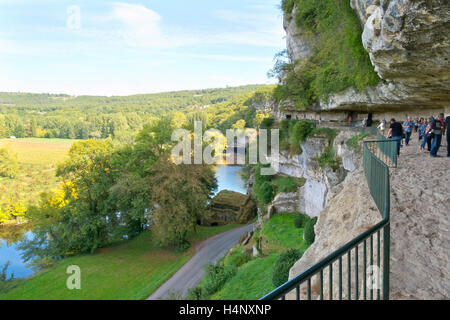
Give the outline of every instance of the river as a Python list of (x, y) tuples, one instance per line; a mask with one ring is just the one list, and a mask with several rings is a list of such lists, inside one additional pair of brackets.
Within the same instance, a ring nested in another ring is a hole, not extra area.
[[(13, 273), (15, 278), (24, 278), (33, 274), (34, 270), (27, 266), (27, 264), (22, 260), (21, 252), (18, 248), (18, 244), (20, 240), (20, 234), (16, 231), (17, 235), (11, 234), (15, 231), (10, 230), (15, 227), (0, 227), (0, 273), (3, 266), (8, 262), (10, 263), (7, 272), (8, 279)], [(229, 190), (246, 194), (246, 182), (242, 179), (241, 174), (242, 167), (236, 166), (230, 166), (220, 165), (216, 167), (216, 176), (218, 183), (218, 187), (216, 194), (223, 190)], [(32, 237), (33, 233), (29, 231), (23, 234), (23, 236), (29, 239)]]

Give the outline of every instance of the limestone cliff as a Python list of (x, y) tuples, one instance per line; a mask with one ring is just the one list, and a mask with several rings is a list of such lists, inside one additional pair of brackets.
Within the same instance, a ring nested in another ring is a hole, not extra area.
[[(349, 0), (352, 7), (358, 16), (363, 27), (362, 42), (369, 55), (376, 72), (382, 80), (379, 85), (367, 88), (361, 93), (352, 88), (338, 94), (331, 95), (326, 101), (321, 101), (319, 105), (310, 107), (316, 111), (329, 110), (343, 110), (366, 111), (374, 112), (407, 110), (413, 108), (423, 107), (450, 112), (450, 1), (446, 0)], [(309, 57), (311, 50), (308, 45), (303, 32), (297, 25), (291, 14), (286, 14), (284, 26), (287, 34), (286, 38), (288, 55), (292, 61), (301, 60)]]
[(304, 186), (300, 187), (296, 193), (282, 193), (277, 195), (273, 202), (273, 211), (278, 212), (298, 212), (305, 213), (311, 217), (315, 217), (319, 215), (326, 206), (329, 198), (332, 194), (332, 189), (340, 184), (345, 178), (348, 172), (353, 172), (356, 168), (356, 164), (360, 158), (360, 149), (352, 150), (344, 143), (352, 136), (356, 134), (352, 131), (342, 130), (333, 141), (333, 148), (340, 163), (339, 169), (334, 169), (328, 167), (324, 168), (320, 167), (314, 158), (318, 157), (325, 149), (329, 142), (327, 138), (319, 137), (312, 137), (300, 145), (303, 152), (299, 155), (290, 155), (286, 152), (281, 152), (280, 156), (278, 160), (271, 158), (272, 168), (279, 168), (278, 173), (300, 178), (305, 178), (306, 182)]

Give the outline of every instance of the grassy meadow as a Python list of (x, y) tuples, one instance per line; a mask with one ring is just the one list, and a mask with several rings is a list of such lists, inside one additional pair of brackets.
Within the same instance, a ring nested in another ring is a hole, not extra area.
[(35, 204), (39, 201), (39, 194), (43, 191), (55, 189), (58, 185), (58, 180), (55, 176), (56, 165), (67, 157), (69, 149), (76, 140), (64, 139), (52, 139), (27, 138), (23, 139), (0, 139), (0, 148), (6, 148), (16, 154), (18, 159), (18, 176), (14, 179), (0, 177), (0, 207), (5, 205), (10, 201), (14, 203), (20, 202), (24, 205)]
[[(146, 231), (135, 238), (124, 243), (99, 250), (94, 254), (69, 257), (58, 262), (50, 268), (39, 272), (25, 281), (21, 279), (17, 286), (5, 294), (0, 294), (0, 300), (107, 300), (137, 300), (144, 299), (149, 296), (191, 258), (195, 251), (195, 244), (200, 242), (212, 236), (229, 230), (239, 225), (228, 225), (217, 227), (199, 227), (196, 233), (192, 232), (188, 235), (188, 239), (192, 245), (190, 249), (182, 253), (177, 253), (172, 250), (163, 249), (157, 245), (150, 231)], [(81, 290), (67, 290), (66, 281), (68, 277), (66, 273), (67, 267), (75, 264), (81, 268)]]

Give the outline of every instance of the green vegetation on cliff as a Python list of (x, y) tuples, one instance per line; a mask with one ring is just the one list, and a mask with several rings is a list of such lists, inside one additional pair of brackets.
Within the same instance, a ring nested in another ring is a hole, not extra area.
[(322, 1), (310, 0), (283, 0), (282, 7), (285, 15), (291, 14), (295, 6), (295, 14), (292, 18), (303, 32), (305, 40), (312, 50), (312, 56), (301, 62), (295, 61), (291, 63), (277, 62), (272, 73), (280, 78), (282, 83), (275, 90), (274, 95), (276, 100), (280, 101), (288, 99), (295, 103), (296, 108), (303, 109), (317, 102), (321, 99), (327, 99), (330, 94), (341, 92), (348, 88), (352, 87), (360, 91), (368, 86), (377, 84), (379, 79), (362, 44), (361, 38), (362, 30), (360, 22), (355, 13), (351, 8), (348, 0), (326, 0)]

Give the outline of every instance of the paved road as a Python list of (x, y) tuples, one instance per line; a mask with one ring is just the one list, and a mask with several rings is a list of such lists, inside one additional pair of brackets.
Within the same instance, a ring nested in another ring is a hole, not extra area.
[(237, 244), (243, 233), (249, 231), (253, 230), (253, 225), (250, 225), (234, 229), (211, 238), (200, 244), (197, 248), (197, 253), (176, 273), (149, 297), (147, 300), (165, 299), (170, 292), (175, 292), (180, 294), (184, 297), (186, 296), (189, 289), (195, 287), (205, 274), (204, 265), (209, 262), (217, 261), (225, 255), (233, 246)]

